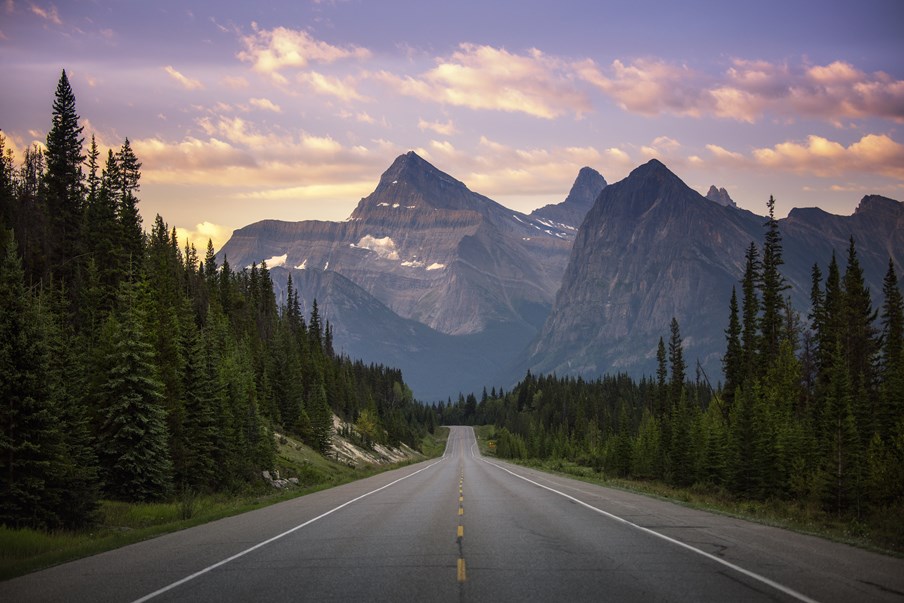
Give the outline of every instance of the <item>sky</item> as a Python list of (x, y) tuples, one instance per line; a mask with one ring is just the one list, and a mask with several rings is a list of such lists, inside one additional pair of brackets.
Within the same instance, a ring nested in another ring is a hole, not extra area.
[(851, 215), (864, 195), (879, 194), (904, 200), (904, 6), (900, 0), (761, 0), (757, 2), (617, 0), (576, 1), (284, 0), (272, 1), (0, 0), (0, 130), (20, 161), (25, 148), (46, 141), (54, 92), (63, 68), (70, 79), (87, 142), (93, 134), (105, 155), (128, 138), (142, 165), (140, 207), (146, 226), (158, 215), (203, 250), (209, 237), (218, 249), (235, 229), (260, 220), (345, 220), (398, 155), (413, 150), (472, 189), (520, 212), (563, 201), (581, 166), (594, 167), (612, 184), (655, 157), (704, 195), (711, 184), (726, 189), (739, 206), (764, 215), (770, 194), (781, 217), (794, 207), (819, 207), (836, 214)]

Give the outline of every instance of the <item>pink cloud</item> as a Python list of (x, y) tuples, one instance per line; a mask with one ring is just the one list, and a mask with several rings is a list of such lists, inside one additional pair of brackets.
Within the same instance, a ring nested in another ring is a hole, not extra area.
[(365, 48), (355, 46), (339, 47), (314, 38), (307, 31), (278, 27), (270, 30), (262, 29), (252, 23), (253, 33), (240, 38), (244, 48), (237, 56), (242, 61), (252, 63), (253, 68), (258, 72), (275, 75), (285, 68), (305, 68), (312, 63), (330, 63), (343, 59), (368, 59), (372, 54)]
[(570, 112), (579, 116), (592, 110), (589, 97), (575, 86), (567, 64), (536, 49), (529, 50), (526, 54), (516, 54), (506, 50), (485, 45), (461, 44), (451, 56), (437, 59), (435, 68), (416, 76), (401, 76), (382, 71), (372, 77), (390, 85), (402, 94), (428, 101), (481, 110), (495, 110), (523, 113), (537, 117), (552, 119)]

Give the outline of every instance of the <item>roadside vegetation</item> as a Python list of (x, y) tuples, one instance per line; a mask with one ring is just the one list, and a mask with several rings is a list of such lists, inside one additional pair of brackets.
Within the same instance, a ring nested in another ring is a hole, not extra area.
[(880, 298), (875, 306), (864, 278), (854, 239), (850, 239), (845, 263), (831, 255), (825, 273), (818, 263), (812, 266), (811, 304), (806, 317), (799, 315), (785, 294), (781, 240), (771, 198), (763, 248), (751, 243), (745, 256), (745, 271), (738, 290), (726, 291), (728, 324), (723, 362), (724, 383), (711, 384), (698, 365), (695, 376), (686, 359), (679, 324), (672, 318), (667, 342), (659, 338), (656, 375), (636, 380), (622, 373), (593, 379), (528, 374), (508, 392), (485, 391), (479, 402), (474, 395), (437, 410), (444, 421), (494, 425), (495, 455), (595, 479), (604, 476), (607, 482), (723, 509), (730, 512), (887, 550), (904, 552), (904, 305), (894, 262), (890, 259)]
[(184, 493), (181, 497), (164, 502), (140, 503), (105, 500), (100, 503), (99, 520), (89, 529), (48, 531), (29, 528), (10, 528), (0, 526), (0, 580), (8, 579), (50, 566), (113, 549), (161, 535), (250, 511), (360, 479), (428, 458), (434, 458), (443, 454), (449, 429), (441, 427), (423, 436), (420, 447), (422, 454), (407, 461), (388, 465), (367, 465), (356, 467), (328, 458), (293, 438), (282, 437), (277, 444), (277, 469), (282, 476), (299, 478), (299, 484), (279, 491), (262, 480), (241, 492), (208, 494)]
[[(590, 483), (653, 497), (689, 507), (816, 536), (891, 555), (904, 557), (904, 516), (887, 513), (868, 522), (827, 513), (817, 505), (777, 499), (758, 501), (741, 498), (724, 489), (713, 488), (705, 483), (680, 488), (660, 481), (620, 478), (601, 468), (596, 468), (561, 458), (538, 459), (534, 458), (515, 459), (505, 458), (510, 462), (546, 472), (574, 478)], [(497, 457), (498, 431), (493, 425), (476, 426), (481, 453), (489, 457)]]

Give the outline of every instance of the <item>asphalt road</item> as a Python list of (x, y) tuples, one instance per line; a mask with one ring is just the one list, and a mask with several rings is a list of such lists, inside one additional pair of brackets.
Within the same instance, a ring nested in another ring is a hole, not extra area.
[(454, 426), (443, 457), (300, 498), (0, 583), (0, 601), (454, 601), (904, 601), (904, 561), (798, 534), (686, 508), (665, 502), (546, 474), (480, 457), (472, 429)]

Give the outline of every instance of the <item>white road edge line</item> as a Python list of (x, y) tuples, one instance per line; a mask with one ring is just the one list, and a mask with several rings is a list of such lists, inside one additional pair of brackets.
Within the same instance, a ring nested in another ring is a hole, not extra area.
[(746, 569), (680, 541), (612, 514), (582, 501), (570, 495), (515, 473), (504, 467), (487, 460), (482, 457), (477, 457), (484, 462), (523, 480), (564, 497), (574, 502), (609, 518), (622, 523), (686, 549), (707, 558), (775, 589), (787, 595), (805, 603), (818, 603), (816, 600), (763, 576)]
[(431, 464), (412, 473), (348, 501), (284, 532), (270, 538), (221, 561), (196, 572), (136, 600), (132, 603), (143, 603), (218, 568), (286, 536), (338, 511), (349, 505), (416, 475), (444, 461), (447, 457), (444, 452), (443, 458)]

